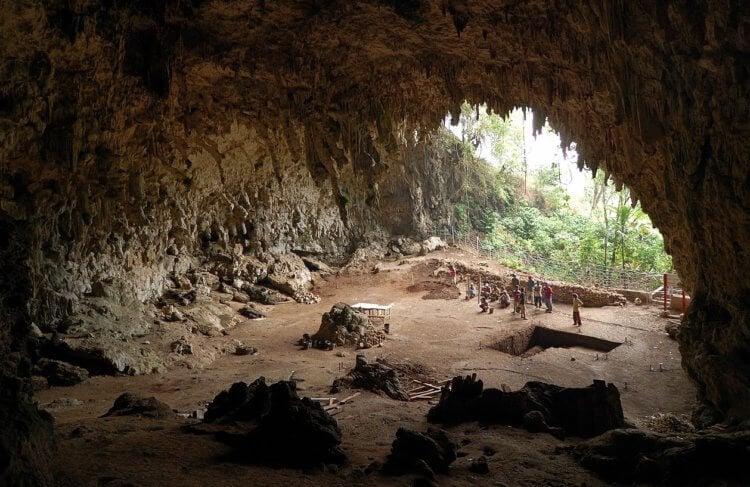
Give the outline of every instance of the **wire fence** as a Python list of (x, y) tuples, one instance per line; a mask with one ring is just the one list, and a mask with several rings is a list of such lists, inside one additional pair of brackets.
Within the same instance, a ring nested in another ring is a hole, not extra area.
[[(459, 246), (479, 256), (497, 261), (509, 267), (522, 269), (543, 279), (564, 281), (590, 287), (597, 287), (607, 289), (623, 289), (652, 292), (663, 284), (663, 273), (650, 272), (628, 269), (619, 269), (596, 264), (556, 260), (506, 245), (488, 244), (476, 234), (466, 234), (458, 232), (454, 229), (443, 228), (438, 230), (434, 234), (441, 236), (445, 241)], [(673, 282), (680, 280), (675, 274)]]

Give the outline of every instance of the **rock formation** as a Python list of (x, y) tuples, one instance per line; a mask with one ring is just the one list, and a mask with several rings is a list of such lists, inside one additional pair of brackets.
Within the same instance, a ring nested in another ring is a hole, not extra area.
[(596, 379), (591, 386), (584, 388), (566, 388), (540, 382), (528, 382), (519, 391), (505, 392), (494, 388), (484, 389), (482, 381), (473, 376), (463, 378), (459, 376), (452, 380), (450, 389), (443, 388), (439, 403), (428, 411), (428, 419), (432, 422), (453, 424), (470, 421), (478, 421), (488, 424), (502, 424), (522, 426), (532, 432), (547, 432), (560, 436), (592, 437), (624, 425), (624, 418), (618, 390), (614, 385)]
[(235, 448), (233, 459), (241, 462), (279, 467), (313, 467), (322, 464), (343, 464), (348, 460), (340, 446), (341, 433), (335, 419), (325, 412), (319, 403), (297, 395), (294, 382), (282, 381), (266, 386), (265, 378), (261, 377), (250, 384), (240, 382), (233, 384), (229, 390), (221, 392), (210, 404), (205, 414), (204, 422), (213, 426), (207, 430), (215, 433), (217, 439)]
[[(637, 2), (533, 0), (524, 2), (466, 1), (290, 1), (210, 0), (130, 2), (0, 0), (0, 206), (0, 355), (7, 358), (0, 370), (12, 419), (45, 430), (30, 401), (28, 336), (32, 321), (45, 331), (102, 326), (105, 344), (138, 335), (148, 323), (132, 305), (159, 297), (172, 275), (182, 276), (209, 255), (229, 255), (238, 244), (243, 255), (298, 253), (345, 260), (350, 252), (372, 239), (393, 234), (427, 237), (426, 228), (447, 218), (446, 201), (457, 178), (448, 156), (429, 145), (429, 133), (466, 99), (502, 113), (515, 106), (531, 106), (538, 129), (548, 118), (567, 144), (575, 140), (582, 164), (608, 172), (617, 186), (626, 182), (665, 237), (665, 243), (693, 299), (679, 336), (684, 364), (714, 417), (741, 420), (750, 417), (750, 317), (745, 306), (750, 272), (750, 166), (747, 162), (750, 6), (743, 2)], [(42, 470), (26, 468), (41, 448), (20, 448), (31, 434), (19, 433), (17, 445), (3, 444), (2, 458), (22, 452), (23, 462), (11, 462), (2, 476), (19, 479), (31, 471), (44, 484)], [(148, 372), (150, 363), (133, 363), (131, 357), (116, 364)], [(113, 306), (102, 311), (102, 296)]]
[(330, 311), (323, 314), (319, 330), (310, 337), (313, 341), (328, 341), (338, 346), (353, 345), (358, 348), (369, 348), (378, 344), (385, 340), (385, 333), (373, 325), (366, 314), (344, 303), (336, 303)]

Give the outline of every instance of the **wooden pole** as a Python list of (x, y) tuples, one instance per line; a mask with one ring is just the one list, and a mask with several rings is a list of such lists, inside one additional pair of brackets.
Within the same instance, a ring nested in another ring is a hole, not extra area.
[(663, 296), (664, 294), (663, 303), (663, 308), (666, 313), (667, 309), (667, 303), (668, 281), (668, 274), (664, 272), (663, 279)]

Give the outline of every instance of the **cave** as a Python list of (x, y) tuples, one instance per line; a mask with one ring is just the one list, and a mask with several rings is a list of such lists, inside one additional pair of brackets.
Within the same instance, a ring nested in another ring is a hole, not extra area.
[[(559, 130), (564, 144), (576, 141), (580, 166), (607, 172), (618, 187), (626, 183), (658, 228), (692, 299), (679, 338), (683, 367), (697, 387), (702, 406), (712, 421), (739, 426), (750, 418), (750, 320), (746, 305), (750, 284), (750, 168), (747, 149), (750, 78), (750, 4), (723, 0), (654, 2), (593, 0), (469, 1), (217, 0), (112, 2), (35, 0), (3, 3), (0, 34), (0, 302), (1, 404), (0, 484), (51, 485), (52, 426), (49, 417), (35, 407), (30, 376), (36, 356), (34, 329), (46, 333), (84, 333), (72, 355), (98, 361), (110, 350), (118, 373), (147, 374), (161, 367), (153, 357), (127, 349), (129, 341), (151, 327), (143, 304), (161, 298), (170, 279), (189, 274), (202, 257), (235, 253), (311, 256), (339, 263), (374, 240), (401, 234), (423, 238), (448, 219), (446, 189), (452, 169), (448, 161), (429, 157), (428, 136), (450, 112), (456, 118), (465, 99), (503, 114), (519, 105), (532, 108), (537, 128), (547, 120)], [(98, 339), (97, 352), (86, 347)]]

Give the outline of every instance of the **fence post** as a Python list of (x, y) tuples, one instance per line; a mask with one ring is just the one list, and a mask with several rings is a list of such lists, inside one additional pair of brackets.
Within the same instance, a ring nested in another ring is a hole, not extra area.
[(664, 311), (666, 312), (667, 310), (667, 301), (668, 281), (668, 274), (664, 272), (663, 279), (663, 293), (664, 297), (663, 302)]

